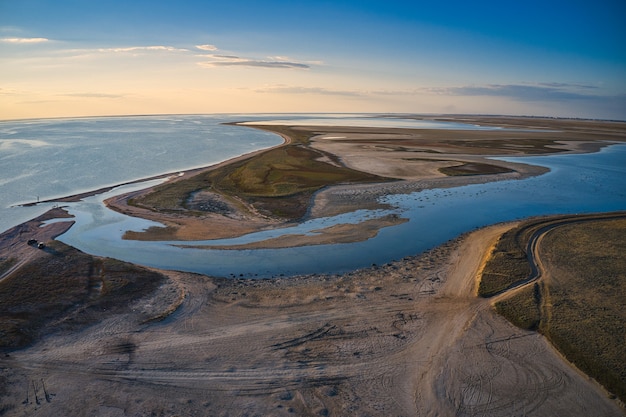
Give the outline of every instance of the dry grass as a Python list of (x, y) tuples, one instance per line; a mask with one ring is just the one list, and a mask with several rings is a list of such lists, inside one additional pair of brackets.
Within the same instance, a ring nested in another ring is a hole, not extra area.
[(552, 279), (546, 280), (544, 293), (547, 315), (542, 318), (540, 329), (570, 361), (595, 378), (623, 400), (626, 400), (626, 313), (624, 306), (626, 293), (626, 219), (565, 226), (555, 230), (544, 238), (542, 254), (546, 259)]
[(525, 249), (525, 243), (519, 241), (519, 235), (527, 228), (532, 226), (525, 224), (508, 231), (501, 236), (483, 270), (478, 289), (478, 295), (484, 297), (489, 297), (502, 292), (519, 282), (527, 279), (531, 271), (529, 266)]
[(513, 296), (500, 301), (495, 305), (497, 312), (504, 316), (515, 325), (523, 329), (530, 330), (538, 330), (541, 318), (540, 304), (541, 291), (538, 283), (534, 283), (532, 286), (528, 286), (523, 288)]
[(106, 258), (97, 258), (83, 253), (56, 241), (51, 241), (46, 249), (47, 255), (25, 264), (2, 281), (0, 285), (0, 349), (14, 349), (23, 347), (35, 340), (41, 335), (54, 329), (58, 330), (65, 327), (89, 323), (101, 319), (104, 315), (123, 310), (129, 303), (155, 290), (164, 280), (163, 275), (123, 262)]
[(547, 337), (565, 357), (586, 373), (590, 375), (621, 399), (626, 401), (626, 354), (623, 347), (626, 342), (626, 311), (623, 307), (626, 296), (626, 259), (623, 255), (626, 251), (626, 219), (614, 220), (597, 220), (581, 223), (567, 224), (554, 229), (545, 235), (540, 247), (540, 255), (546, 268), (546, 276), (538, 283), (519, 291), (515, 295), (496, 304), (497, 311), (522, 328), (537, 329)]
[[(478, 295), (484, 297), (490, 297), (503, 292), (528, 279), (531, 273), (527, 251), (527, 246), (531, 236), (542, 229), (572, 218), (572, 216), (550, 216), (552, 217), (529, 220), (503, 234), (498, 241), (489, 258), (482, 273), (478, 289)], [(592, 218), (603, 218), (603, 214), (586, 216)]]

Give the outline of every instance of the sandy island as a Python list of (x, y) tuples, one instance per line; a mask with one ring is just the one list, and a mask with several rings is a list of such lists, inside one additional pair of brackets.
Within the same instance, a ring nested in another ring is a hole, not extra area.
[[(290, 133), (310, 135), (309, 147), (334, 156), (336, 160), (326, 162), (377, 175), (394, 181), (384, 183), (339, 185), (323, 188), (313, 196), (307, 217), (324, 217), (366, 208), (379, 208), (378, 198), (389, 194), (408, 193), (425, 189), (455, 187), (468, 184), (511, 179), (520, 179), (547, 172), (543, 167), (486, 159), (490, 156), (520, 156), (529, 154), (574, 153), (595, 151), (608, 144), (626, 140), (626, 136), (618, 123), (604, 125), (593, 122), (564, 121), (523, 119), (504, 119), (501, 124), (521, 130), (501, 131), (460, 131), (384, 128), (299, 126), (290, 127)], [(231, 207), (232, 213), (227, 215), (209, 210), (189, 212), (182, 210), (172, 213), (128, 204), (129, 200), (150, 194), (151, 188), (114, 197), (106, 201), (107, 206), (122, 213), (159, 222), (167, 226), (138, 233), (129, 231), (124, 238), (142, 240), (204, 240), (234, 237), (253, 232), (292, 225), (293, 222), (260, 215), (254, 208), (242, 211), (240, 207)], [(372, 230), (393, 225), (404, 220), (384, 218), (375, 228), (376, 221), (368, 222), (360, 234), (355, 228), (345, 229), (345, 233), (339, 233), (337, 229), (318, 231), (326, 237), (290, 236), (284, 246), (306, 245), (329, 242), (335, 239), (345, 242), (361, 240), (371, 236)], [(247, 159), (264, 152), (259, 151), (221, 164), (194, 171), (192, 175), (217, 169), (230, 163)], [(224, 203), (220, 196), (210, 192), (198, 193), (193, 202), (199, 206), (203, 197), (207, 201)], [(275, 126), (249, 126), (279, 133), (285, 140), (283, 147), (291, 143), (290, 137)], [(251, 248), (276, 247), (276, 242), (257, 242), (246, 247)], [(486, 118), (473, 121), (486, 124), (499, 122), (497, 118)], [(447, 175), (441, 170), (458, 167), (458, 174)], [(171, 175), (170, 181), (183, 181), (190, 176)], [(484, 167), (499, 168), (502, 173), (493, 173)], [(479, 167), (475, 172), (470, 170), (472, 166)]]
[[(490, 300), (476, 297), (477, 278), (497, 238), (515, 224), (499, 224), (466, 234), (427, 253), (341, 275), (316, 275), (264, 280), (228, 280), (181, 272), (145, 270), (167, 277), (157, 289), (112, 311), (104, 307), (90, 311), (95, 320), (86, 325), (62, 314), (34, 332), (35, 342), (21, 349), (8, 351), (0, 360), (0, 415), (21, 416), (96, 415), (100, 416), (173, 415), (206, 415), (229, 416), (260, 415), (399, 416), (624, 415), (624, 409), (597, 384), (563, 360), (540, 334), (516, 328), (493, 311)], [(487, 180), (484, 175), (459, 178), (438, 175), (429, 161), (402, 161), (401, 154), (374, 147), (370, 164), (365, 157), (372, 144), (340, 143), (322, 137), (348, 137), (352, 132), (325, 130), (313, 144), (331, 149), (345, 164), (380, 171), (402, 171), (403, 180), (386, 184), (327, 188), (316, 194), (310, 216), (336, 213), (373, 203), (379, 194)], [(56, 223), (41, 227), (40, 218), (5, 232), (0, 239), (0, 259), (18, 259), (0, 273), (2, 280), (35, 280), (55, 254), (23, 244), (26, 239), (49, 242), (69, 223)], [(193, 238), (192, 225), (175, 216), (158, 216), (124, 204), (123, 197), (108, 202), (119, 210), (173, 224), (184, 237)], [(564, 142), (559, 145), (570, 151), (582, 151), (591, 141)], [(267, 220), (258, 219), (236, 231), (269, 227)], [(544, 124), (545, 120), (501, 119), (492, 122)], [(602, 134), (603, 140), (624, 140), (622, 135)], [(511, 175), (535, 174), (532, 167), (524, 173), (519, 165)], [(576, 128), (585, 136), (584, 122), (573, 122)], [(43, 262), (41, 270), (27, 268), (37, 260)], [(105, 272), (89, 270), (84, 273), (95, 277)], [(454, 160), (470, 159), (452, 152)], [(350, 136), (357, 142), (364, 137)]]

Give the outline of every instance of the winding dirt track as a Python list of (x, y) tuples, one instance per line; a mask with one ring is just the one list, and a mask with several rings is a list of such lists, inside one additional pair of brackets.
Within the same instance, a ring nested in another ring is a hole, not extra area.
[(114, 316), (86, 329), (50, 335), (38, 344), (0, 359), (0, 377), (7, 381), (9, 403), (3, 404), (4, 416), (45, 416), (226, 415), (446, 416), (577, 415), (614, 416), (624, 412), (594, 384), (563, 361), (539, 334), (515, 329), (491, 310), (490, 301), (475, 297), (476, 277), (498, 236), (513, 225), (499, 225), (479, 230), (426, 254), (340, 276), (311, 276), (262, 281), (217, 280), (193, 274), (167, 273), (186, 298), (173, 314), (158, 323), (143, 323), (140, 312), (164, 310), (172, 307), (157, 294), (132, 306), (136, 313)]
[(528, 261), (531, 271), (527, 279), (517, 283), (511, 287), (491, 298), (492, 304), (511, 295), (515, 291), (525, 287), (537, 281), (544, 275), (546, 270), (543, 265), (539, 252), (540, 244), (544, 237), (553, 230), (560, 227), (568, 225), (582, 223), (591, 221), (625, 219), (626, 215), (622, 212), (617, 213), (607, 213), (583, 215), (575, 215), (561, 218), (556, 220), (552, 219), (547, 220), (544, 226), (538, 228), (530, 235), (526, 247), (526, 251)]

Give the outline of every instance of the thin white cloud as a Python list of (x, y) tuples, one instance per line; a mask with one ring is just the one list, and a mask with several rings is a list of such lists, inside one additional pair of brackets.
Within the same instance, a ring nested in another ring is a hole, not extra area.
[(205, 51), (215, 51), (219, 49), (214, 45), (210, 44), (203, 44), (201, 45), (196, 45), (196, 48)]
[(375, 95), (388, 96), (409, 96), (416, 95), (420, 94), (420, 91), (415, 89), (407, 89), (405, 90), (377, 90), (371, 91), (371, 94)]
[(177, 48), (169, 46), (155, 45), (150, 46), (140, 46), (109, 48), (101, 48), (97, 49), (98, 52), (109, 53), (117, 53), (140, 52), (146, 51), (149, 52), (188, 52), (188, 49)]
[(459, 96), (478, 96), (505, 97), (520, 101), (560, 101), (583, 100), (594, 100), (607, 97), (606, 95), (592, 94), (588, 91), (598, 88), (592, 85), (573, 83), (549, 83), (523, 84), (492, 84), (472, 86), (431, 88), (425, 91), (436, 94)]
[(253, 67), (268, 68), (291, 69), (307, 69), (311, 67), (306, 64), (292, 62), (276, 61), (253, 60), (247, 59), (242, 60), (233, 61), (225, 62), (217, 62), (213, 63), (213, 66), (232, 66)]
[(302, 94), (328, 95), (352, 97), (360, 97), (364, 95), (363, 93), (357, 91), (328, 89), (319, 87), (312, 87), (290, 86), (278, 85), (276, 86), (271, 86), (255, 89), (254, 91), (258, 93), (268, 93), (291, 94), (301, 95)]
[(282, 69), (309, 69), (310, 65), (306, 63), (284, 60), (279, 60), (270, 58), (266, 60), (249, 58), (244, 58), (233, 55), (206, 55), (203, 57), (211, 60), (209, 61), (200, 62), (199, 65), (206, 68), (223, 67), (248, 67)]
[(91, 98), (100, 98), (113, 99), (117, 99), (125, 97), (125, 95), (121, 94), (94, 93), (86, 92), (82, 92), (84, 93), (71, 93), (63, 94), (60, 96), (68, 97)]
[(15, 95), (22, 94), (25, 92), (18, 90), (14, 89), (0, 88), (0, 95)]
[[(534, 85), (554, 88), (566, 88), (589, 89), (597, 89), (600, 88), (596, 85), (587, 84), (579, 83), (565, 83), (553, 82), (547, 83), (543, 82), (545, 83), (538, 83)], [(534, 84), (527, 84), (529, 85), (533, 85)]]
[(29, 44), (44, 43), (49, 41), (49, 39), (45, 38), (37, 37), (39, 38), (21, 38), (13, 37), (11, 38), (0, 38), (0, 42), (6, 43), (19, 44)]
[[(233, 55), (211, 55), (207, 57), (218, 59), (231, 60), (243, 60), (243, 59), (237, 56)], [(206, 57), (208, 56), (203, 56)]]

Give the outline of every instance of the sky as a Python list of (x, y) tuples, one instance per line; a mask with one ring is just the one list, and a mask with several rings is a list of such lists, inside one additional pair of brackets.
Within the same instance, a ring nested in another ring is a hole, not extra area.
[(0, 0), (0, 119), (145, 114), (262, 113), (336, 113), (498, 114), (626, 120), (626, 0), (614, 0), (443, 1), (299, 0), (230, 1), (145, 0)]

